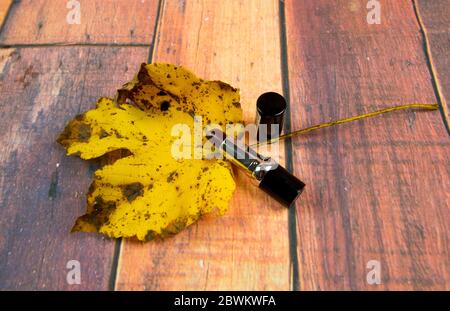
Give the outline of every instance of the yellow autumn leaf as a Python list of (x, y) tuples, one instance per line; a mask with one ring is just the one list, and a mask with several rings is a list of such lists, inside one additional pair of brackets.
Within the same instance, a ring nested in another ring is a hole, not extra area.
[[(230, 123), (240, 123), (242, 119), (238, 90), (223, 82), (202, 80), (182, 67), (168, 64), (143, 64), (139, 72), (134, 79), (119, 90), (116, 99), (100, 98), (97, 103), (96, 108), (79, 115), (68, 124), (58, 140), (67, 150), (67, 155), (78, 155), (83, 159), (94, 159), (114, 150), (127, 150), (129, 155), (97, 170), (87, 196), (87, 213), (77, 219), (72, 231), (98, 232), (113, 237), (136, 237), (140, 240), (149, 240), (174, 234), (195, 222), (203, 215), (213, 212), (222, 214), (226, 211), (235, 186), (230, 165), (223, 160), (181, 159), (172, 156), (172, 149), (177, 137), (171, 135), (172, 128), (178, 124), (186, 124), (194, 135), (192, 115), (203, 116), (203, 122), (224, 125)], [(202, 146), (191, 146), (191, 152)]]

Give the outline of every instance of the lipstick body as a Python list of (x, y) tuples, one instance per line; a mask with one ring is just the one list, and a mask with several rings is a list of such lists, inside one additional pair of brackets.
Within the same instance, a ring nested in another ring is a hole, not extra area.
[(271, 158), (260, 155), (250, 147), (244, 144), (240, 145), (235, 143), (232, 139), (228, 138), (223, 132), (217, 129), (213, 129), (207, 133), (207, 137), (215, 146), (218, 149), (227, 156), (226, 158), (240, 168), (244, 170), (256, 180), (258, 181), (260, 188), (286, 207), (291, 206), (302, 192), (306, 185)]

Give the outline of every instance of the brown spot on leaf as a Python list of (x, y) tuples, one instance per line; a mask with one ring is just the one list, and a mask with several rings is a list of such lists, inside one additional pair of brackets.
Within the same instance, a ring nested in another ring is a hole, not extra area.
[(162, 229), (161, 233), (161, 237), (164, 238), (175, 235), (185, 228), (187, 223), (185, 219), (178, 219), (173, 221), (164, 228)]
[(109, 136), (109, 133), (107, 132), (103, 129), (102, 128), (99, 135), (100, 139), (102, 139)]
[(146, 235), (145, 237), (145, 241), (150, 241), (155, 239), (158, 235), (154, 230), (149, 230)]
[(171, 172), (167, 178), (167, 182), (170, 183), (178, 176), (178, 173), (176, 171), (172, 171), (174, 172)]
[(131, 202), (137, 198), (138, 196), (142, 196), (144, 192), (143, 189), (143, 184), (139, 182), (134, 182), (136, 183), (132, 183), (122, 186), (122, 192), (129, 202)]
[(160, 91), (156, 94), (159, 96), (166, 96), (167, 94), (167, 93), (163, 91)]
[(116, 209), (116, 203), (113, 201), (106, 201), (101, 197), (96, 197), (95, 201), (92, 207), (92, 212), (86, 214), (78, 218), (73, 228), (72, 227), (72, 232), (81, 231), (86, 231), (86, 225), (98, 231), (102, 225), (106, 223), (109, 219), (110, 214)]
[(91, 127), (89, 124), (81, 123), (80, 123), (77, 128), (77, 139), (80, 141), (84, 142), (88, 141), (91, 135)]
[(147, 100), (146, 99), (142, 99), (141, 101), (143, 105), (147, 108), (150, 108), (151, 107), (151, 103)]
[(166, 111), (168, 110), (170, 106), (170, 102), (168, 101), (163, 101), (160, 106), (160, 110), (162, 111)]

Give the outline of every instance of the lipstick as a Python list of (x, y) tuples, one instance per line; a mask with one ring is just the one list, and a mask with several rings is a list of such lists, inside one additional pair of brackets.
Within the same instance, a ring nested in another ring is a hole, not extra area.
[(303, 191), (305, 184), (270, 157), (267, 157), (259, 154), (254, 150), (245, 144), (236, 144), (232, 139), (228, 138), (220, 129), (211, 129), (206, 134), (207, 139), (231, 161), (236, 166), (243, 170), (254, 179), (258, 182), (258, 187), (275, 199), (280, 203), (286, 207), (290, 207)]

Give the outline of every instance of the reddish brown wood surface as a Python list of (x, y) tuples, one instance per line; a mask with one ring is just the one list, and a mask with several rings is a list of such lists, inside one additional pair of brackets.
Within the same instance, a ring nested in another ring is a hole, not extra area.
[[(436, 94), (445, 108), (449, 97), (448, 1), (381, 0), (381, 25), (368, 25), (366, 0), (288, 0), (284, 1), (146, 0), (81, 0), (81, 25), (67, 24), (67, 1), (47, 0), (15, 1), (8, 12), (9, 1), (0, 1), (0, 20), (6, 16), (0, 35), (0, 57), (0, 111), (3, 117), (0, 126), (0, 289), (164, 289), (168, 290), (235, 289), (265, 290), (314, 289), (361, 289), (374, 290), (449, 289), (448, 219), (450, 172), (450, 142), (443, 120), (446, 115), (435, 111), (406, 111), (326, 129), (292, 139), (285, 162), (308, 186), (294, 209), (288, 212), (250, 183), (248, 178), (236, 171), (238, 188), (225, 217), (208, 217), (165, 242), (138, 243), (126, 240), (119, 242), (91, 234), (68, 234), (74, 219), (84, 213), (86, 193), (96, 164), (65, 156), (63, 149), (55, 143), (56, 136), (73, 116), (91, 107), (99, 96), (112, 96), (117, 88), (132, 77), (140, 63), (147, 60), (151, 48), (152, 61), (169, 62), (186, 66), (204, 78), (224, 80), (241, 89), (241, 100), (246, 122), (254, 122), (256, 97), (263, 92), (271, 90), (289, 95), (292, 130), (397, 104), (437, 101)], [(67, 261), (73, 259), (81, 262), (81, 285), (67, 285)], [(370, 259), (381, 262), (381, 285), (369, 285), (366, 281)]]
[[(0, 91), (3, 99), (0, 107), (5, 120), (1, 125), (2, 134), (1, 143), (2, 148), (0, 181), (1, 223), (1, 263), (0, 284), (2, 289), (113, 289), (116, 265), (114, 252), (117, 242), (99, 237), (80, 234), (72, 235), (68, 234), (75, 218), (85, 211), (85, 196), (95, 164), (90, 164), (74, 158), (67, 158), (62, 148), (55, 143), (55, 139), (68, 120), (78, 113), (91, 107), (99, 96), (113, 96), (116, 89), (133, 76), (140, 64), (148, 58), (149, 49), (136, 47), (121, 48), (57, 47), (46, 47), (1, 49), (0, 67), (1, 71)], [(157, 1), (81, 1), (82, 17), (81, 25), (68, 25), (65, 19), (68, 10), (64, 1), (20, 1), (13, 4), (2, 30), (0, 43), (4, 45), (68, 43), (146, 44), (150, 46), (156, 18)], [(66, 281), (66, 262), (72, 258), (81, 262), (81, 285), (69, 286)]]
[[(287, 211), (253, 185), (247, 177), (236, 171), (238, 186), (228, 212), (224, 217), (210, 217), (189, 228), (175, 237), (161, 243), (140, 244), (127, 241), (123, 242), (117, 277), (117, 289), (209, 290), (228, 289), (266, 290), (290, 290), (290, 267)], [(270, 90), (281, 92), (280, 53), (279, 45), (278, 4), (268, 1), (189, 1), (183, 2), (163, 1), (153, 61), (158, 62), (169, 62), (186, 66), (204, 78), (224, 80), (241, 89), (241, 102), (247, 122), (254, 122), (256, 97), (263, 92)]]
[(450, 68), (450, 42), (449, 38), (450, 26), (450, 1), (446, 0), (425, 1), (421, 0), (419, 1), (415, 0), (416, 9), (424, 34), (427, 38), (426, 47), (431, 67), (432, 73), (435, 79), (435, 90), (439, 97), (443, 115), (446, 120), (446, 124), (449, 131), (450, 131)]
[[(415, 112), (409, 111), (357, 122), (316, 132), (293, 140), (293, 156), (295, 173), (307, 182), (308, 188), (297, 204), (298, 256), (299, 272), (295, 286), (300, 289), (391, 289), (449, 289), (448, 254), (448, 228), (450, 142), (439, 112)], [(420, 102), (436, 103), (421, 36), (412, 4), (408, 1), (382, 1), (382, 20), (380, 25), (369, 25), (366, 21), (366, 1), (299, 1), (286, 1), (286, 20), (292, 127), (297, 128), (371, 111), (396, 104)], [(367, 264), (371, 259), (381, 262), (381, 285), (370, 285), (366, 282)]]
[(10, 10), (8, 21), (3, 30), (0, 38), (3, 44), (47, 44), (51, 43), (66, 44), (84, 43), (89, 44), (99, 43), (108, 44), (148, 44), (152, 43), (154, 24), (159, 0), (77, 0), (80, 5), (80, 24), (68, 24), (67, 16), (74, 7), (67, 8), (69, 1), (59, 0), (24, 0), (14, 2)]
[[(109, 289), (115, 241), (95, 235), (81, 234), (69, 234), (73, 221), (85, 211), (85, 195), (91, 181), (93, 165), (74, 157), (66, 157), (64, 149), (55, 142), (56, 137), (68, 121), (77, 114), (92, 107), (99, 96), (113, 96), (117, 87), (132, 77), (141, 62), (148, 54), (148, 48), (59, 47), (55, 48), (31, 48), (2, 50), (0, 90), (2, 97), (1, 105), (2, 121), (0, 125), (2, 151), (0, 155), (0, 289)], [(81, 265), (81, 285), (69, 286), (66, 281), (66, 265), (69, 260), (78, 260)]]

